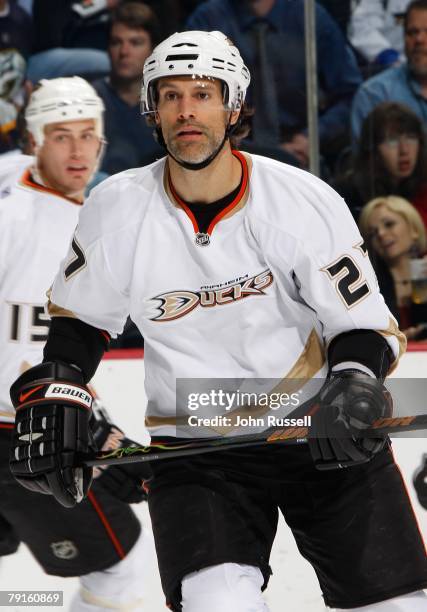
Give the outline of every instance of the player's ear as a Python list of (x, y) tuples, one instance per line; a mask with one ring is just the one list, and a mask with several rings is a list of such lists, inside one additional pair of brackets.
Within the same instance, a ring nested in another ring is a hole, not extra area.
[(229, 120), (230, 125), (235, 125), (237, 122), (239, 118), (240, 112), (241, 112), (240, 109), (239, 110), (231, 111), (230, 118), (230, 122)]
[(25, 145), (24, 150), (25, 154), (32, 155), (33, 155), (36, 149), (36, 142), (34, 137), (32, 133), (27, 130), (26, 130), (24, 139)]

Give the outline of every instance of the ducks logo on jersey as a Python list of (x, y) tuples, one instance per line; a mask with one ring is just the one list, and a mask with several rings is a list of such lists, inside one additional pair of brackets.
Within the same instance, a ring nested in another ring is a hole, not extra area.
[(152, 298), (154, 300), (160, 300), (161, 304), (155, 307), (161, 312), (150, 319), (153, 321), (162, 322), (175, 320), (188, 314), (197, 307), (208, 308), (225, 305), (249, 297), (254, 296), (265, 295), (265, 289), (272, 284), (273, 280), (272, 272), (268, 269), (250, 278), (246, 277), (240, 278), (237, 282), (231, 281), (217, 285), (203, 286), (200, 291), (194, 292), (187, 290), (180, 290), (164, 293)]

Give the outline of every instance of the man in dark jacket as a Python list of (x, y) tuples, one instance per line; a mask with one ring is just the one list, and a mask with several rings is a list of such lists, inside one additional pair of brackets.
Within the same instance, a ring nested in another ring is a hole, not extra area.
[[(306, 74), (304, 42), (304, 2), (300, 0), (289, 2), (285, 0), (210, 0), (197, 7), (187, 22), (188, 29), (199, 30), (220, 30), (230, 37), (240, 50), (253, 78), (248, 100), (256, 109), (252, 132), (256, 144), (282, 147), (297, 158), (304, 167), (308, 165)], [(340, 29), (324, 8), (317, 4), (316, 9), (318, 78), (320, 91), (319, 106), (319, 127), (321, 150), (323, 154), (334, 155), (347, 137), (351, 99), (361, 81), (361, 76), (354, 57)]]

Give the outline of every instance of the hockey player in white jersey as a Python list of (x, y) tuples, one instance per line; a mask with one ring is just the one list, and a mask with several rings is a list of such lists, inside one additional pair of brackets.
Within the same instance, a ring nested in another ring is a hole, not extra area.
[[(404, 349), (405, 342), (379, 291), (362, 239), (344, 202), (329, 186), (307, 173), (272, 160), (232, 150), (231, 142), (245, 131), (245, 94), (251, 77), (237, 49), (219, 32), (189, 32), (175, 34), (159, 45), (144, 65), (142, 104), (154, 124), (167, 156), (146, 168), (130, 170), (110, 178), (93, 190), (83, 209), (71, 247), (54, 282), (49, 309), (54, 316), (44, 352), (44, 362), (23, 374), (10, 389), (18, 414), (10, 469), (25, 486), (38, 484), (65, 505), (74, 505), (90, 488), (90, 472), (79, 473), (78, 453), (88, 453), (87, 430), (91, 400), (87, 385), (104, 349), (101, 333), (119, 334), (129, 312), (144, 336), (147, 403), (146, 421), (154, 440), (190, 435), (180, 428), (182, 406), (175, 399), (178, 379), (223, 378), (241, 383), (246, 379), (326, 379), (320, 393), (320, 407), (313, 415), (313, 436), (308, 443), (295, 446), (271, 445), (154, 462), (148, 497), (163, 587), (169, 607), (176, 612), (266, 612), (262, 592), (270, 576), (269, 558), (280, 509), (293, 532), (302, 555), (314, 566), (327, 607), (368, 612), (418, 612), (427, 610), (427, 602), (421, 590), (427, 586), (426, 554), (406, 492), (386, 438), (368, 439), (360, 435), (377, 417), (389, 414), (390, 403), (381, 383)], [(335, 424), (353, 434), (349, 437), (335, 436)], [(194, 437), (216, 433), (197, 427)], [(48, 418), (43, 428), (37, 415)], [(65, 391), (56, 390), (58, 377)]]
[[(75, 77), (42, 82), (30, 99), (26, 112), (27, 125), (35, 150), (35, 157), (17, 156), (0, 164), (0, 478), (3, 490), (0, 499), (0, 556), (15, 552), (20, 541), (24, 542), (47, 573), (59, 576), (81, 576), (81, 588), (74, 598), (71, 608), (74, 612), (97, 612), (103, 610), (141, 609), (144, 586), (141, 574), (147, 564), (150, 546), (138, 520), (127, 502), (144, 500), (141, 473), (106, 470), (100, 474), (88, 498), (72, 511), (58, 507), (52, 496), (28, 491), (15, 481), (9, 470), (9, 447), (15, 412), (10, 400), (9, 388), (16, 376), (41, 360), (43, 347), (48, 331), (49, 317), (43, 312), (46, 293), (67, 250), (77, 223), (85, 189), (98, 164), (103, 145), (103, 103), (91, 86), (82, 79)], [(103, 419), (92, 423), (93, 434), (101, 446), (115, 433), (116, 444), (122, 434)], [(21, 583), (25, 589), (25, 575)]]

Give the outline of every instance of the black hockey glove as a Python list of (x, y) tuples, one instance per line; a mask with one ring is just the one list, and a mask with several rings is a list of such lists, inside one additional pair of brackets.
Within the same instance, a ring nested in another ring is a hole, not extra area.
[[(151, 477), (151, 470), (147, 463), (131, 463), (129, 464), (95, 467), (94, 472), (94, 479), (114, 496), (127, 503), (138, 503), (147, 499), (147, 493), (144, 488), (144, 482)], [(111, 450), (124, 447), (140, 446), (126, 437), (124, 433), (115, 425), (111, 423), (107, 411), (96, 398), (93, 405), (93, 415), (90, 425), (94, 441), (98, 450)]]
[(414, 486), (420, 505), (427, 510), (427, 454), (423, 455), (422, 464), (420, 468), (415, 472), (413, 479)]
[(312, 417), (309, 441), (310, 450), (316, 466), (319, 470), (324, 470), (355, 466), (369, 461), (377, 453), (383, 449), (388, 440), (387, 436), (375, 438), (369, 437), (363, 437), (363, 431), (371, 426), (376, 419), (392, 416), (392, 402), (390, 394), (379, 380), (357, 370), (348, 369), (331, 374), (319, 394), (319, 407), (317, 411)]
[(11, 387), (11, 400), (16, 409), (15, 427), (13, 432), (10, 456), (10, 466), (12, 473), (18, 482), (30, 490), (53, 495), (59, 503), (66, 507), (72, 507), (83, 499), (87, 493), (92, 479), (92, 468), (80, 466), (81, 456), (92, 453), (94, 449), (90, 441), (89, 424), (91, 412), (92, 396), (84, 384), (81, 371), (69, 365), (56, 362), (47, 362), (36, 366), (28, 370), (19, 377)]

